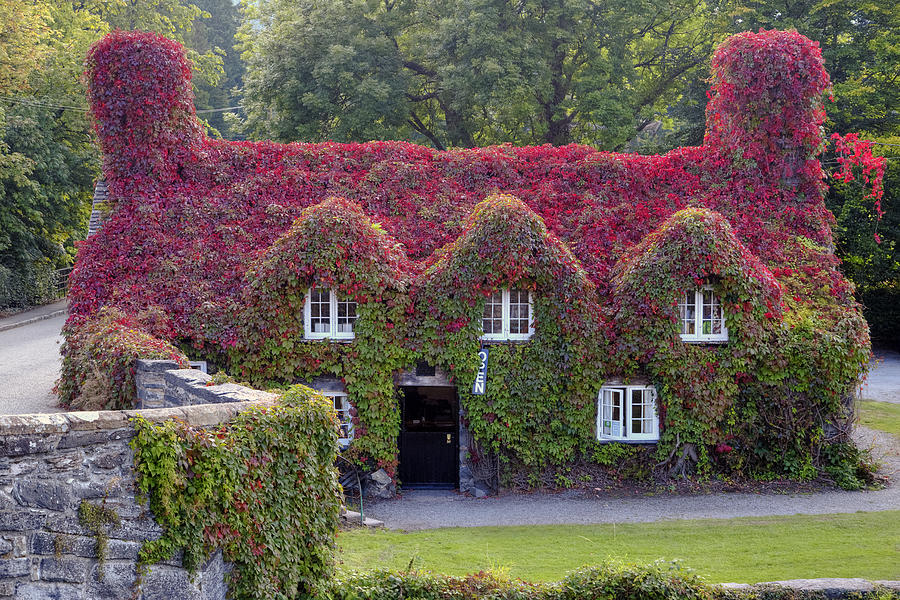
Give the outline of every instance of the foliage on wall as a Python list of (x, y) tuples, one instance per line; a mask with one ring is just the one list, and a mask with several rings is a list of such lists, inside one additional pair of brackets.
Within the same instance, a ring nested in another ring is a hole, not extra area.
[(146, 568), (159, 561), (168, 560), (182, 550), (184, 567), (195, 571), (218, 549), (235, 565), (229, 576), (229, 597), (280, 600), (317, 597), (316, 590), (331, 577), (341, 496), (334, 464), (338, 429), (329, 401), (302, 386), (294, 386), (283, 395), (278, 406), (251, 408), (241, 413), (230, 422), (214, 429), (195, 428), (174, 420), (156, 425), (138, 416), (133, 422), (137, 434), (132, 441), (139, 491), (147, 497), (156, 520), (164, 527), (161, 538), (143, 544), (138, 562)]
[[(395, 400), (393, 373), (408, 364), (409, 356), (404, 341), (406, 316), (410, 307), (408, 289), (411, 266), (401, 246), (369, 219), (355, 203), (339, 198), (330, 198), (321, 203), (306, 209), (248, 270), (242, 300), (240, 340), (231, 352), (232, 363), (242, 376), (255, 383), (309, 381), (318, 376), (341, 377), (355, 403), (353, 455), (369, 458), (392, 473), (396, 463), (395, 439), (399, 433), (399, 413)], [(310, 286), (334, 289), (340, 298), (353, 299), (357, 304), (357, 319), (354, 324), (355, 339), (337, 343), (304, 339), (304, 302)]]
[(489, 379), (484, 396), (472, 396), (469, 385), (459, 385), (460, 400), (468, 413), (467, 422), (474, 435), (490, 450), (508, 452), (530, 466), (569, 460), (580, 445), (590, 439), (597, 382), (601, 380), (605, 358), (606, 324), (601, 320), (594, 287), (571, 252), (549, 232), (542, 219), (517, 198), (500, 194), (491, 196), (474, 208), (460, 237), (436, 254), (436, 259), (420, 277), (414, 294), (416, 309), (411, 327), (417, 349), (428, 362), (442, 366), (465, 384), (474, 380), (478, 361), (485, 297), (504, 288), (529, 289), (533, 301), (535, 334), (528, 342), (491, 344)]
[[(420, 358), (445, 367), (456, 378), (478, 442), (532, 465), (566, 460), (591, 438), (597, 389), (606, 376), (643, 373), (662, 386), (664, 451), (680, 443), (699, 443), (705, 464), (744, 470), (733, 458), (755, 452), (753, 460), (793, 476), (807, 476), (822, 459), (815, 450), (829, 439), (826, 425), (844, 416), (843, 398), (865, 368), (869, 342), (851, 286), (841, 275), (832, 251), (831, 216), (822, 203), (821, 98), (829, 82), (816, 45), (796, 33), (763, 31), (734, 37), (715, 54), (706, 143), (653, 157), (600, 152), (585, 146), (496, 147), (441, 152), (406, 143), (318, 144), (228, 143), (204, 138), (193, 115), (185, 59), (176, 46), (151, 34), (116, 33), (99, 43), (90, 53), (87, 76), (115, 207), (99, 233), (83, 245), (71, 282), (71, 324), (90, 317), (106, 304), (133, 315), (157, 308), (165, 313), (159, 336), (210, 356), (252, 381), (289, 383), (325, 374), (342, 377), (357, 408), (357, 459), (393, 469), (398, 418), (391, 375)], [(467, 396), (475, 366), (480, 313), (486, 293), (515, 284), (534, 291), (537, 333), (528, 343), (499, 343), (492, 349), (488, 396)], [(678, 346), (669, 294), (708, 276), (724, 285), (729, 323), (736, 335), (728, 349)], [(303, 342), (301, 314), (306, 289), (317, 281), (359, 301), (358, 335), (352, 343)], [(707, 455), (722, 444), (732, 448), (727, 461)], [(664, 270), (654, 259), (669, 258), (673, 269)], [(639, 284), (636, 273), (662, 277)], [(643, 298), (651, 298), (657, 312), (648, 314)], [(729, 436), (741, 437), (745, 446), (731, 446)]]
[[(663, 437), (659, 448), (663, 458), (675, 450), (676, 443), (692, 443), (720, 454), (734, 452), (745, 462), (726, 461), (732, 470), (782, 468), (778, 475), (810, 477), (816, 474), (813, 462), (824, 435), (822, 428), (825, 420), (845, 417), (853, 394), (854, 376), (867, 361), (868, 331), (857, 309), (845, 308), (839, 328), (823, 327), (806, 317), (812, 313), (794, 300), (785, 303), (781, 286), (771, 271), (745, 248), (721, 214), (697, 207), (675, 213), (655, 232), (630, 249), (614, 273), (611, 320), (617, 332), (616, 356), (625, 372), (638, 367), (656, 383), (660, 396)], [(711, 284), (722, 304), (728, 332), (728, 344), (691, 344), (680, 341), (677, 300), (701, 286)], [(830, 348), (818, 353), (815, 339), (829, 339)], [(820, 388), (815, 381), (828, 380), (829, 384)]]

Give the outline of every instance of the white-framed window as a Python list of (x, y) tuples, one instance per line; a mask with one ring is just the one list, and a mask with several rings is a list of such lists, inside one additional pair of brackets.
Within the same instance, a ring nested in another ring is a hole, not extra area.
[(304, 310), (304, 335), (306, 339), (353, 339), (355, 336), (353, 328), (357, 315), (357, 305), (355, 301), (339, 298), (333, 289), (318, 287), (313, 287), (308, 290), (305, 301)]
[(353, 439), (354, 435), (352, 420), (352, 416), (350, 412), (352, 406), (346, 393), (326, 391), (320, 393), (333, 399), (334, 409), (340, 424), (339, 444), (342, 449), (347, 448)]
[(681, 340), (689, 342), (723, 342), (728, 340), (728, 334), (722, 305), (712, 286), (707, 285), (695, 290), (686, 292), (679, 300), (679, 319)]
[(602, 387), (598, 396), (597, 435), (598, 440), (635, 441), (655, 441), (659, 439), (659, 422), (656, 403), (657, 395), (654, 387), (641, 385), (629, 386), (610, 385)]
[(495, 292), (485, 299), (482, 323), (483, 331), (482, 339), (491, 341), (514, 340), (527, 340), (534, 334), (533, 317), (533, 305), (530, 291), (515, 288), (511, 289), (506, 288)]

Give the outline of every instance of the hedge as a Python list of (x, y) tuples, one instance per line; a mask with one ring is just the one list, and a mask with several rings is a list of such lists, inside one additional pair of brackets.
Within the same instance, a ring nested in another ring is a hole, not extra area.
[[(329, 600), (396, 600), (403, 597), (412, 600), (708, 600), (823, 600), (827, 597), (822, 592), (803, 592), (784, 587), (762, 584), (742, 589), (732, 589), (704, 583), (700, 578), (676, 564), (659, 562), (649, 565), (636, 565), (610, 562), (596, 567), (587, 567), (569, 574), (559, 582), (535, 583), (511, 579), (489, 572), (482, 572), (459, 577), (420, 571), (396, 572), (382, 570), (355, 572), (341, 576), (332, 581), (323, 597)], [(847, 595), (860, 600), (900, 600), (900, 593), (883, 588), (869, 593)]]

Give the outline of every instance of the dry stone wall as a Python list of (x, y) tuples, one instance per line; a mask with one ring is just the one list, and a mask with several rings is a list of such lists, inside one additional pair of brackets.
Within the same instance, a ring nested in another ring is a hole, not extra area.
[[(53, 414), (0, 416), (0, 596), (28, 599), (106, 599), (225, 600), (227, 593), (225, 576), (230, 567), (218, 553), (192, 578), (181, 566), (179, 558), (152, 567), (135, 595), (137, 556), (143, 542), (159, 537), (162, 531), (145, 504), (136, 500), (132, 450), (128, 444), (134, 434), (129, 419), (138, 414), (157, 423), (174, 417), (195, 426), (213, 426), (227, 421), (252, 404), (273, 402), (276, 396), (237, 386), (205, 386), (208, 375), (188, 370), (167, 373), (157, 365), (147, 365), (145, 379), (162, 383), (153, 393), (145, 393), (144, 404), (183, 404), (177, 408), (157, 408), (134, 411), (77, 412)], [(78, 510), (84, 502), (106, 509), (119, 523), (99, 526), (108, 538), (103, 561), (98, 559), (96, 527), (83, 523)]]
[(148, 360), (138, 359), (135, 366), (135, 380), (139, 409), (175, 407), (233, 402), (243, 402), (266, 401), (272, 399), (273, 395), (266, 392), (231, 383), (211, 385), (212, 376), (195, 369), (181, 369), (175, 361), (163, 360)]

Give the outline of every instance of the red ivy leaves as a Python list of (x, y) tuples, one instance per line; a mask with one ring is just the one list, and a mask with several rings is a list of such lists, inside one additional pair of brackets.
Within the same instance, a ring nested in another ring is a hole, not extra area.
[[(210, 352), (229, 353), (235, 362), (252, 370), (269, 360), (272, 375), (306, 377), (356, 363), (365, 346), (308, 345), (300, 350), (282, 350), (278, 342), (298, 335), (297, 311), (306, 285), (314, 280), (333, 285), (375, 311), (387, 293), (391, 318), (371, 312), (371, 324), (398, 325), (433, 321), (442, 336), (471, 336), (478, 296), (515, 281), (577, 295), (583, 306), (616, 308), (613, 279), (620, 259), (646, 247), (644, 240), (680, 210), (691, 207), (716, 211), (715, 232), (727, 223), (739, 263), (759, 274), (766, 290), (784, 289), (790, 310), (815, 311), (821, 331), (848, 334), (861, 349), (866, 342), (855, 326), (858, 308), (830, 250), (832, 217), (822, 202), (823, 174), (817, 155), (821, 152), (822, 96), (830, 86), (817, 45), (795, 32), (762, 31), (730, 37), (714, 55), (705, 144), (652, 157), (601, 152), (585, 146), (496, 147), (442, 152), (402, 142), (287, 144), (218, 141), (205, 138), (193, 111), (188, 64), (180, 46), (154, 34), (115, 31), (92, 47), (87, 63), (89, 94), (105, 159), (104, 172), (111, 185), (112, 212), (99, 233), (83, 244), (71, 282), (70, 307), (74, 319), (92, 315), (103, 305), (114, 305), (133, 315), (158, 306), (166, 315), (160, 328)], [(558, 323), (560, 339), (580, 330), (589, 339), (624, 337), (622, 323), (598, 310), (587, 326), (570, 314)], [(476, 293), (468, 305), (437, 307), (419, 295), (449, 263), (442, 290), (456, 281)], [(350, 372), (348, 383), (385, 412), (392, 382), (362, 383), (372, 373)], [(442, 337), (424, 341), (399, 326), (381, 339), (417, 352), (436, 353)], [(782, 316), (782, 306), (773, 291), (761, 305), (757, 296), (742, 298), (742, 314)], [(477, 232), (479, 261), (455, 261), (455, 254)], [(509, 228), (520, 227), (537, 246), (524, 250), (507, 236)], [(661, 300), (646, 304), (651, 315), (668, 319), (673, 308)], [(390, 467), (389, 444), (383, 439), (372, 454)], [(696, 260), (714, 265), (723, 249), (714, 245)], [(446, 361), (466, 372), (471, 361), (453, 354)], [(519, 198), (495, 200), (475, 208), (496, 190)], [(712, 273), (707, 267), (684, 276), (695, 282)], [(880, 173), (877, 168), (863, 171), (875, 190)], [(868, 161), (864, 148), (846, 158)], [(393, 364), (409, 358), (398, 351), (387, 361)], [(387, 412), (383, 416), (394, 424), (397, 415)]]

